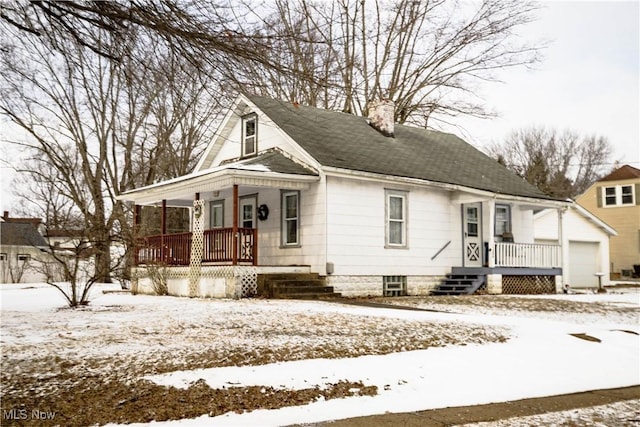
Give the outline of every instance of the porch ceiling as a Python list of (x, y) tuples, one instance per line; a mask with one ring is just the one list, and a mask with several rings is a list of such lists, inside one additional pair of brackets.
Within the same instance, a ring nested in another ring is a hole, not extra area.
[(119, 200), (133, 202), (140, 205), (154, 204), (163, 200), (170, 200), (173, 206), (181, 205), (190, 206), (194, 199), (196, 193), (204, 193), (224, 190), (236, 185), (240, 186), (263, 187), (283, 189), (296, 189), (301, 190), (309, 188), (311, 183), (319, 181), (320, 177), (316, 175), (303, 175), (272, 172), (258, 167), (254, 168), (245, 168), (239, 169), (228, 167), (199, 172), (126, 192), (118, 196)]

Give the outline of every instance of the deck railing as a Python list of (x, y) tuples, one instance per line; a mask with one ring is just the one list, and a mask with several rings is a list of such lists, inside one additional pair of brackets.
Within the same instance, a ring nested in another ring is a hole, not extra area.
[[(236, 257), (233, 253), (233, 242), (234, 234), (232, 228), (222, 228), (218, 229), (205, 230), (203, 238), (203, 253), (202, 262), (231, 263), (235, 262), (257, 264), (257, 230), (250, 228), (239, 228), (237, 236), (238, 241)], [(136, 241), (135, 260), (136, 265), (142, 264), (161, 263), (167, 265), (189, 265), (191, 255), (192, 233), (183, 233), (148, 236), (140, 238)]]
[(549, 245), (522, 243), (509, 243), (501, 242), (495, 244), (495, 265), (499, 267), (521, 267), (550, 268), (561, 267), (561, 247), (558, 245)]

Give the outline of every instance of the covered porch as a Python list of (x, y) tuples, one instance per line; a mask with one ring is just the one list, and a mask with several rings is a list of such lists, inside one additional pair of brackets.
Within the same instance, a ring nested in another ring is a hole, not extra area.
[[(272, 216), (280, 216), (281, 211), (277, 197), (284, 192), (307, 190), (319, 180), (318, 172), (295, 162), (274, 148), (254, 157), (237, 161), (124, 193), (118, 199), (134, 203), (134, 226), (138, 233), (134, 243), (133, 256), (135, 265), (197, 266), (202, 264), (213, 265), (259, 265), (259, 239), (258, 222), (263, 227), (270, 223), (264, 230), (272, 235), (279, 222), (266, 221), (270, 207)], [(167, 230), (167, 211), (169, 207), (188, 209), (190, 213), (188, 231), (173, 232)], [(141, 232), (141, 206), (153, 206), (160, 209), (160, 227), (150, 236)]]

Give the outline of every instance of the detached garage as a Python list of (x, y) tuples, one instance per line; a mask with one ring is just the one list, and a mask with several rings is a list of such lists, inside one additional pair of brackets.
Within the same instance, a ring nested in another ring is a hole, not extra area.
[(555, 211), (549, 210), (540, 211), (534, 215), (534, 233), (535, 243), (546, 244), (558, 244), (560, 239), (564, 241), (563, 264), (563, 282), (574, 288), (598, 288), (598, 278), (595, 273), (602, 274), (602, 286), (609, 285), (610, 264), (609, 259), (609, 238), (617, 234), (614, 229), (579, 205), (573, 204), (562, 216), (562, 223), (558, 225), (558, 216)]

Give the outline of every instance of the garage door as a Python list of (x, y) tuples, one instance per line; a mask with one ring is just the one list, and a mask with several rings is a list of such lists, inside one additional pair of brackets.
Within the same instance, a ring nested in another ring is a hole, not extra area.
[(597, 277), (594, 275), (599, 267), (598, 253), (599, 243), (595, 242), (581, 242), (569, 241), (569, 272), (570, 278), (569, 282), (572, 287), (596, 287), (598, 283)]

